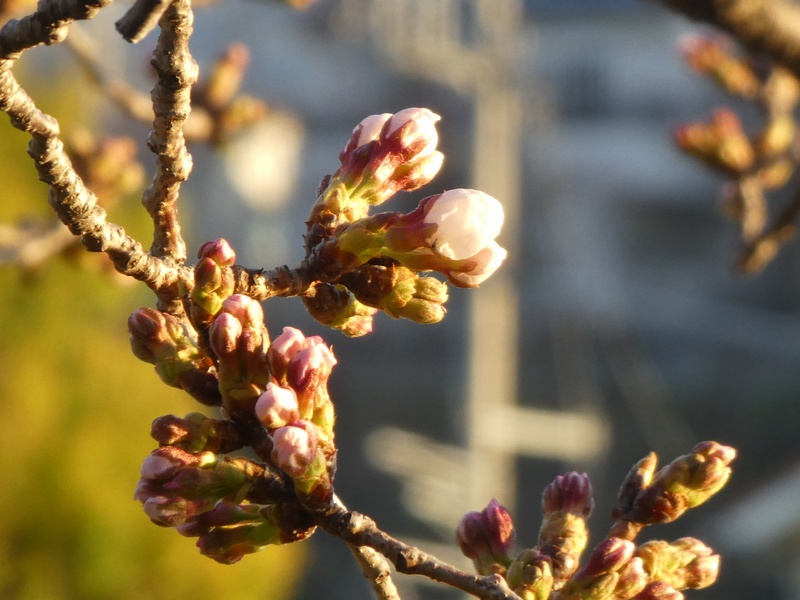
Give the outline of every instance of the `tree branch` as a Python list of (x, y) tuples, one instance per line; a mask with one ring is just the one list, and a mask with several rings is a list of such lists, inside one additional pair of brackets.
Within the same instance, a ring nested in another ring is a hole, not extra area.
[(800, 78), (800, 5), (790, 0), (655, 0), (667, 8), (693, 19), (713, 25), (729, 33), (752, 52), (766, 54), (792, 71)]
[(365, 546), (356, 546), (348, 543), (348, 547), (356, 559), (365, 578), (369, 581), (379, 600), (401, 600), (398, 592), (391, 578), (390, 563), (381, 555), (372, 548)]
[(368, 517), (359, 513), (349, 511), (337, 499), (326, 513), (318, 512), (312, 513), (313, 519), (328, 533), (352, 545), (370, 547), (388, 559), (399, 573), (421, 575), (456, 588), (475, 596), (487, 600), (521, 600), (508, 587), (502, 577), (496, 576), (481, 577), (464, 572), (415, 547), (410, 546), (390, 536), (378, 528), (375, 522)]
[(186, 258), (186, 248), (180, 232), (177, 209), (177, 203), (181, 183), (187, 179), (192, 167), (192, 161), (185, 144), (182, 127), (190, 111), (191, 85), (197, 81), (198, 68), (189, 51), (188, 43), (192, 30), (193, 16), (189, 0), (176, 0), (165, 12), (160, 22), (161, 32), (151, 63), (158, 75), (158, 80), (152, 91), (152, 98), (155, 117), (151, 133), (148, 139), (148, 146), (157, 156), (157, 169), (152, 183), (144, 193), (143, 203), (154, 222), (154, 238), (150, 253), (155, 256), (168, 258), (181, 265)]
[(19, 85), (10, 70), (22, 51), (39, 45), (57, 43), (65, 38), (68, 24), (74, 19), (87, 19), (95, 16), (99, 8), (108, 4), (108, 0), (85, 2), (77, 0), (44, 0), (36, 12), (21, 19), (9, 21), (0, 31), (0, 110), (7, 113), (14, 127), (31, 135), (28, 152), (35, 163), (40, 179), (50, 186), (49, 201), (60, 219), (74, 235), (80, 236), (86, 248), (91, 251), (107, 253), (119, 272), (144, 282), (157, 293), (177, 294), (179, 278), (188, 276), (158, 258), (149, 256), (138, 242), (126, 234), (123, 228), (107, 221), (105, 210), (98, 205), (96, 197), (85, 185), (74, 169), (59, 138), (59, 127), (55, 118), (38, 110), (31, 98)]

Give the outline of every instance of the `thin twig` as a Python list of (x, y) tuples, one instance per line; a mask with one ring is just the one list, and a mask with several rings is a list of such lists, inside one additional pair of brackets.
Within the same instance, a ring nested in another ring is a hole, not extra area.
[(417, 548), (406, 544), (390, 536), (378, 528), (376, 524), (371, 518), (356, 512), (349, 511), (340, 502), (335, 502), (328, 511), (311, 514), (316, 522), (328, 533), (352, 545), (370, 547), (388, 559), (399, 573), (420, 575), (456, 588), (475, 596), (487, 600), (520, 600), (519, 596), (510, 590), (502, 577), (496, 575), (484, 577), (473, 575), (460, 570)]
[(151, 124), (153, 119), (153, 111), (151, 102), (149, 97), (124, 80), (110, 77), (105, 69), (97, 48), (92, 39), (79, 27), (73, 26), (66, 40), (66, 44), (73, 53), (80, 65), (91, 79), (93, 83), (97, 85), (103, 93), (131, 117), (141, 122)]
[(126, 40), (132, 43), (136, 43), (145, 37), (157, 24), (171, 3), (171, 0), (137, 0), (134, 4), (115, 24), (118, 31)]
[(14, 227), (0, 224), (0, 265), (15, 265), (27, 270), (38, 268), (51, 257), (60, 253), (77, 242), (76, 238), (60, 223), (56, 221), (51, 224), (38, 223)]
[(356, 546), (348, 543), (348, 547), (358, 562), (363, 575), (369, 582), (379, 600), (401, 600), (395, 585), (391, 578), (390, 564), (385, 558), (372, 548), (365, 546)]

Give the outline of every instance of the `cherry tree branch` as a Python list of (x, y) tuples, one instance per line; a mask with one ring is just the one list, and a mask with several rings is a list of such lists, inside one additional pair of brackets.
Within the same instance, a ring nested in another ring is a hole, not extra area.
[(328, 510), (311, 513), (313, 518), (326, 532), (352, 545), (360, 547), (365, 546), (373, 549), (390, 561), (398, 572), (406, 574), (420, 575), (461, 590), (484, 600), (520, 600), (519, 596), (510, 590), (502, 577), (496, 575), (483, 577), (464, 572), (415, 547), (406, 544), (381, 531), (372, 519), (362, 514), (350, 511), (336, 498)]
[(766, 54), (800, 76), (800, 5), (790, 0), (655, 0), (659, 3), (673, 11), (680, 13), (694, 20), (702, 21), (715, 26), (729, 33), (752, 52)]
[(25, 50), (43, 44), (53, 44), (64, 40), (69, 23), (74, 20), (91, 18), (111, 0), (44, 0), (39, 5), (37, 11), (21, 19), (7, 22), (0, 30), (0, 110), (7, 113), (14, 127), (31, 135), (28, 151), (36, 166), (40, 179), (50, 186), (49, 201), (59, 218), (74, 235), (80, 236), (86, 248), (91, 251), (107, 253), (119, 272), (144, 282), (157, 293), (177, 293), (180, 270), (158, 258), (150, 256), (137, 241), (126, 234), (123, 228), (107, 221), (105, 210), (98, 205), (96, 196), (85, 186), (65, 152), (63, 143), (59, 137), (59, 124), (53, 117), (40, 111), (27, 93), (19, 85), (11, 70), (21, 53)]
[(151, 63), (158, 75), (158, 80), (152, 91), (152, 98), (155, 117), (152, 130), (147, 142), (149, 147), (157, 156), (157, 169), (152, 183), (144, 193), (143, 203), (154, 222), (154, 238), (150, 253), (156, 256), (168, 258), (181, 265), (186, 258), (186, 248), (180, 232), (177, 209), (180, 186), (188, 177), (192, 167), (192, 161), (185, 144), (182, 127), (190, 111), (191, 85), (197, 81), (198, 68), (189, 51), (188, 43), (192, 30), (193, 16), (189, 0), (177, 0), (169, 6), (160, 21), (161, 32)]
[(378, 599), (379, 600), (401, 600), (398, 592), (391, 578), (390, 564), (385, 558), (372, 548), (365, 546), (356, 546), (348, 543), (348, 547), (358, 562), (364, 576), (370, 583)]

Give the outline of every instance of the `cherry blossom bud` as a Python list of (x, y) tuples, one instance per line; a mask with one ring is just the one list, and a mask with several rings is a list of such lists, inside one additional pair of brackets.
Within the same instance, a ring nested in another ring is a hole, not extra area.
[(557, 478), (544, 490), (542, 507), (543, 518), (539, 533), (539, 546), (541, 554), (551, 557), (556, 590), (562, 586), (571, 576), (578, 567), (581, 555), (588, 542), (588, 530), (586, 520), (593, 507), (592, 491), (588, 475), (571, 472)]
[(551, 596), (554, 580), (550, 558), (542, 554), (536, 549), (530, 549), (522, 552), (511, 562), (505, 576), (508, 584), (516, 594), (524, 600), (548, 600)]
[(279, 527), (268, 522), (244, 524), (234, 527), (216, 527), (199, 538), (197, 544), (201, 554), (209, 557), (219, 563), (228, 565), (238, 562), (244, 555), (254, 553), (272, 544), (280, 542), (281, 531)]
[(222, 313), (215, 318), (211, 326), (209, 333), (209, 339), (211, 346), (218, 356), (224, 356), (232, 354), (236, 349), (238, 341), (242, 334), (242, 324), (236, 317), (229, 313)]
[(317, 440), (314, 425), (307, 421), (301, 421), (288, 426), (279, 428), (273, 432), (273, 449), (270, 457), (275, 465), (293, 478), (299, 478), (306, 474), (309, 467), (316, 456), (317, 448)]
[(392, 113), (381, 113), (383, 114), (372, 115), (367, 117), (360, 122), (358, 126), (353, 130), (353, 134), (359, 133), (354, 144), (356, 148), (360, 147), (370, 142), (379, 138), (382, 129), (387, 121), (392, 117)]
[(272, 375), (279, 379), (284, 377), (290, 360), (298, 351), (305, 347), (308, 343), (307, 339), (301, 331), (295, 328), (286, 326), (283, 330), (283, 332), (272, 341), (267, 352), (267, 358)]
[(503, 572), (510, 561), (509, 553), (513, 545), (515, 533), (513, 521), (508, 511), (497, 500), (492, 499), (485, 509), (480, 512), (475, 511), (468, 513), (463, 517), (456, 530), (456, 538), (463, 554), (472, 560), (477, 572), (482, 575), (489, 575)]
[(424, 221), (425, 225), (435, 225), (436, 228), (426, 241), (441, 255), (454, 260), (466, 259), (474, 256), (493, 241), (500, 232), (504, 217), (502, 205), (495, 198), (477, 190), (465, 189), (453, 189), (445, 192), (427, 205)]
[(236, 254), (228, 242), (221, 238), (216, 240), (204, 243), (200, 248), (198, 254), (198, 259), (210, 259), (218, 266), (231, 266), (235, 264)]
[(264, 321), (263, 310), (259, 302), (243, 294), (235, 294), (225, 299), (221, 306), (221, 310), (226, 313), (230, 314), (237, 318), (243, 327), (248, 327), (256, 329), (260, 329), (263, 325)]
[(732, 471), (729, 465), (736, 456), (736, 449), (713, 442), (703, 442), (695, 446), (689, 454), (679, 457), (656, 473), (649, 487), (638, 494), (627, 518), (631, 521), (642, 524), (665, 523), (673, 521), (679, 517), (688, 509), (698, 506), (708, 500), (725, 485)]
[(655, 540), (641, 544), (636, 551), (636, 555), (642, 558), (645, 570), (651, 579), (665, 582), (677, 589), (698, 589), (710, 586), (716, 581), (719, 569), (720, 557), (713, 554), (713, 550), (695, 538), (685, 537), (671, 543)]
[(438, 135), (435, 125), (442, 117), (425, 108), (408, 108), (395, 113), (389, 120), (386, 131), (385, 137), (389, 138), (396, 132), (400, 131), (400, 142), (403, 148), (421, 147), (414, 155), (427, 155), (434, 151), (438, 143)]
[(451, 283), (460, 287), (476, 287), (482, 283), (492, 275), (501, 265), (507, 256), (507, 251), (495, 242), (491, 242), (491, 244), (485, 247), (469, 260), (474, 263), (474, 266), (467, 270), (462, 271), (452, 270), (444, 271)]
[(282, 387), (270, 382), (266, 390), (258, 399), (255, 406), (256, 415), (265, 427), (271, 431), (295, 422), (300, 419), (297, 397), (294, 391), (290, 388)]
[(199, 413), (190, 413), (184, 418), (180, 418), (174, 415), (167, 415), (156, 418), (153, 422), (151, 428), (151, 436), (163, 446), (176, 446), (189, 452), (196, 453), (207, 451), (223, 454), (232, 452), (241, 448), (244, 442), (235, 424), (230, 421), (213, 419)]
[[(315, 286), (313, 297), (303, 297), (303, 302), (310, 315), (317, 321), (327, 326), (340, 331), (348, 337), (359, 337), (371, 332), (373, 328), (373, 316), (378, 310), (366, 305), (357, 299), (354, 293), (343, 285), (335, 284), (320, 283)], [(344, 274), (350, 276), (361, 271), (361, 269)]]
[(594, 502), (591, 482), (587, 474), (580, 474), (576, 472), (570, 472), (564, 475), (557, 476), (555, 480), (546, 487), (543, 493), (542, 506), (543, 513), (546, 517), (555, 513), (570, 513), (585, 518), (590, 516), (594, 507)]
[(647, 584), (641, 592), (631, 598), (631, 600), (684, 600), (684, 595), (666, 583), (659, 581), (655, 581)]

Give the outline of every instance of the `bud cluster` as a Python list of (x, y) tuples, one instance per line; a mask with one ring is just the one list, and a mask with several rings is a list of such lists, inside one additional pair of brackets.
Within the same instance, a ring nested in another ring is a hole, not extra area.
[[(144, 462), (135, 495), (152, 521), (162, 526), (175, 527), (181, 534), (197, 538), (201, 553), (227, 564), (266, 546), (302, 539), (310, 534), (314, 527), (306, 508), (323, 509), (332, 503), (336, 448), (334, 444), (334, 408), (326, 386), (336, 359), (320, 336), (305, 337), (298, 329), (288, 327), (271, 342), (260, 303), (247, 296), (233, 293), (234, 252), (223, 239), (203, 244), (195, 270), (196, 286), (187, 296), (187, 320), (151, 308), (138, 309), (129, 320), (132, 348), (138, 357), (153, 364), (163, 381), (186, 390), (206, 404), (221, 407), (224, 419), (216, 419), (194, 412), (182, 418), (170, 414), (154, 420), (151, 434), (161, 445)], [(229, 454), (249, 446), (260, 461), (234, 457)]]
[(612, 516), (616, 521), (609, 534), (584, 557), (588, 542), (587, 520), (595, 505), (588, 475), (573, 472), (557, 477), (544, 491), (542, 505), (543, 519), (536, 546), (513, 553), (514, 523), (508, 511), (493, 499), (483, 511), (469, 513), (463, 517), (456, 531), (456, 537), (463, 554), (472, 560), (478, 575), (498, 575), (504, 578), (509, 588), (524, 600), (678, 600), (684, 597), (679, 590), (704, 588), (715, 582), (719, 569), (719, 555), (695, 538), (682, 538), (673, 542), (650, 541), (637, 545), (633, 539), (645, 524), (671, 522), (685, 511), (706, 501), (724, 485), (730, 474), (730, 463), (736, 455), (734, 449), (712, 442), (703, 442), (656, 473), (656, 455), (650, 455), (635, 465), (624, 481)]
[[(755, 69), (749, 59), (733, 54), (730, 42), (717, 38), (690, 37), (684, 41), (681, 48), (686, 61), (694, 70), (711, 78), (729, 93), (759, 105), (764, 119), (757, 132), (749, 134), (745, 131), (736, 113), (726, 108), (716, 108), (710, 123), (693, 123), (680, 126), (675, 133), (677, 144), (682, 150), (729, 177), (721, 193), (722, 210), (738, 223), (744, 246), (738, 267), (749, 273), (759, 270), (772, 259), (781, 243), (790, 237), (793, 229), (790, 217), (783, 217), (771, 224), (767, 194), (785, 186), (792, 176), (797, 165), (796, 148), (797, 125), (794, 112), (800, 102), (800, 80), (779, 65), (766, 69)], [(786, 211), (775, 211), (784, 215)]]
[(447, 291), (445, 284), (433, 278), (420, 275), (423, 271), (439, 271), (455, 286), (476, 287), (488, 278), (504, 261), (507, 252), (495, 241), (503, 222), (503, 208), (496, 199), (478, 190), (454, 189), (423, 199), (415, 210), (407, 214), (387, 212), (369, 215), (370, 208), (381, 204), (398, 192), (414, 190), (431, 181), (441, 166), (444, 156), (437, 150), (438, 136), (435, 125), (441, 117), (424, 108), (409, 108), (394, 114), (371, 115), (357, 125), (340, 156), (341, 168), (322, 182), (318, 199), (307, 221), (306, 248), (308, 267), (321, 285), (331, 286), (321, 292), (325, 298), (336, 297), (336, 303), (327, 303), (312, 296), (304, 300), (313, 317), (350, 335), (360, 335), (371, 330), (373, 312), (379, 309), (396, 318), (404, 318), (423, 323), (433, 323), (443, 318)]

